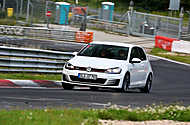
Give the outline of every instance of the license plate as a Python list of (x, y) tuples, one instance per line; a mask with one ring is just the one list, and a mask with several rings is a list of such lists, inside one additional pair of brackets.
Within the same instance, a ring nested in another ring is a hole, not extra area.
[(87, 74), (79, 73), (78, 76), (78, 78), (87, 79), (96, 80), (97, 79), (97, 75), (91, 74)]

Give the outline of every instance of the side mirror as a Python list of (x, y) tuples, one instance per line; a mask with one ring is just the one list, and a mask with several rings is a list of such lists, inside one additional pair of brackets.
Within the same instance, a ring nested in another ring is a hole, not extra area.
[(75, 56), (79, 53), (77, 52), (76, 52), (71, 53)]
[(132, 63), (140, 63), (142, 61), (138, 58), (133, 58), (131, 62)]

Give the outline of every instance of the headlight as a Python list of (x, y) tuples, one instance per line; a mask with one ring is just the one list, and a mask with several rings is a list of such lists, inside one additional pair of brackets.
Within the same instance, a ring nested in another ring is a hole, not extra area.
[(70, 70), (74, 70), (75, 68), (72, 64), (67, 62), (65, 65), (65, 68)]
[(122, 70), (121, 68), (117, 67), (115, 68), (110, 68), (106, 70), (106, 73), (113, 74), (120, 74)]

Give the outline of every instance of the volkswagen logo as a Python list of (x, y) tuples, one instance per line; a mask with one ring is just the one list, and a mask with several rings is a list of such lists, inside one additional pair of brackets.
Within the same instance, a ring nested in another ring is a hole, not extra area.
[(86, 70), (87, 72), (91, 72), (92, 68), (90, 67), (89, 66)]

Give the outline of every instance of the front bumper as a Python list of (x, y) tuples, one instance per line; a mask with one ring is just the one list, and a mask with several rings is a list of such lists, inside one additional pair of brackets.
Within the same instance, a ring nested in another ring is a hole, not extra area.
[[(85, 86), (94, 87), (111, 88), (121, 88), (122, 84), (121, 83), (123, 80), (123, 78), (121, 74), (109, 74), (103, 73), (89, 72), (73, 70), (63, 70), (62, 82), (63, 86), (65, 84), (70, 84), (78, 86)], [(78, 78), (78, 73), (95, 74), (97, 75), (97, 79), (95, 80), (91, 80)]]

